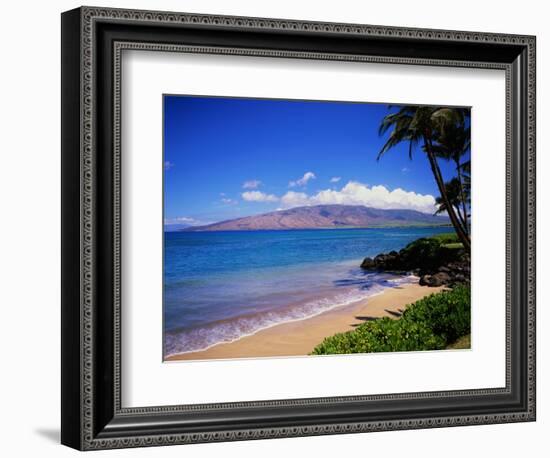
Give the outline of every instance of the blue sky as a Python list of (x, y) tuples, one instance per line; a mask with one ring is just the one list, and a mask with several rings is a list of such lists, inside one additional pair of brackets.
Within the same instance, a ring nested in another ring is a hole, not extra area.
[[(184, 96), (164, 96), (164, 204), (166, 225), (179, 224), (197, 225), (304, 205), (329, 203), (362, 204), (380, 208), (409, 208), (430, 213), (438, 192), (426, 158), (421, 151), (415, 151), (412, 162), (408, 157), (408, 146), (401, 145), (389, 151), (377, 162), (376, 157), (385, 140), (377, 134), (381, 118), (390, 112), (387, 105), (378, 104)], [(440, 161), (445, 178), (453, 176), (453, 165)]]

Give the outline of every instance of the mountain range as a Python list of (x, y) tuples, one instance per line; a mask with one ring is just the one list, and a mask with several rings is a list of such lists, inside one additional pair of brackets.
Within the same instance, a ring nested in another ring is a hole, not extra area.
[(436, 216), (413, 210), (387, 209), (377, 209), (365, 206), (345, 205), (319, 205), (294, 208), (223, 221), (207, 225), (188, 227), (180, 230), (185, 231), (228, 231), (310, 229), (353, 228), (410, 226), (433, 226), (450, 224), (448, 216)]

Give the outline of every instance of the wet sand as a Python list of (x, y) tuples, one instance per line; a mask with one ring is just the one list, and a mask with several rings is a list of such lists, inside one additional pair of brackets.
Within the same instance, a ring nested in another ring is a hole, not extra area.
[(205, 350), (174, 355), (168, 357), (166, 361), (223, 359), (234, 358), (251, 358), (279, 356), (301, 356), (308, 355), (325, 338), (340, 332), (350, 331), (365, 321), (383, 317), (398, 318), (406, 306), (428, 295), (444, 289), (444, 287), (433, 288), (416, 284), (406, 284), (387, 289), (382, 293), (343, 307), (331, 310), (310, 318), (292, 322), (282, 323), (229, 343), (222, 343)]

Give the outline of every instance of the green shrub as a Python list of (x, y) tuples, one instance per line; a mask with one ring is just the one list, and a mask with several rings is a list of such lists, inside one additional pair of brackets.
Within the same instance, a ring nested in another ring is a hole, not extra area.
[(361, 325), (354, 331), (343, 333), (327, 338), (313, 350), (313, 354), (338, 354), (407, 351), (439, 349), (445, 347), (445, 342), (441, 337), (437, 336), (426, 326), (422, 323), (407, 322), (403, 320), (393, 320), (389, 318), (383, 318), (378, 320), (370, 321)]
[(460, 259), (463, 253), (462, 244), (458, 242), (455, 234), (440, 234), (431, 237), (418, 239), (408, 244), (405, 248), (400, 251), (400, 258), (404, 268), (409, 269), (419, 268), (423, 272), (431, 272), (443, 265)]
[(445, 348), (449, 343), (454, 342), (457, 338), (470, 332), (470, 289), (461, 285), (452, 290), (436, 293), (421, 299), (408, 307), (401, 318), (394, 320), (386, 318), (365, 322), (352, 331), (337, 334), (327, 338), (312, 351), (313, 355), (334, 354), (434, 350)]
[(406, 309), (401, 319), (419, 323), (423, 323), (431, 329), (433, 333), (444, 338), (447, 344), (470, 332), (470, 320), (471, 316), (470, 297), (470, 288), (465, 286), (458, 286), (450, 291), (445, 291), (425, 297)]

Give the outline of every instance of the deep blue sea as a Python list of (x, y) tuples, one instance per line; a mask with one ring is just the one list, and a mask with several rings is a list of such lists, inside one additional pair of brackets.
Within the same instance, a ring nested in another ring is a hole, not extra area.
[(336, 307), (341, 307), (381, 292), (386, 288), (415, 279), (408, 276), (398, 277), (390, 275), (364, 271), (358, 267), (364, 257), (402, 248), (411, 241), (424, 236), (451, 231), (448, 227), (423, 227), (419, 228), (389, 228), (310, 230), (221, 232), (166, 232), (164, 258), (164, 299), (165, 355), (201, 350), (222, 342), (229, 342), (282, 322), (307, 318)]

